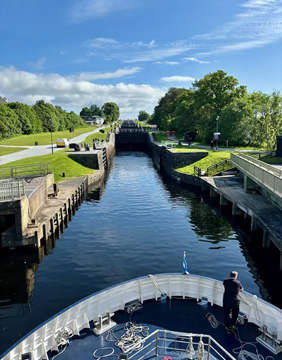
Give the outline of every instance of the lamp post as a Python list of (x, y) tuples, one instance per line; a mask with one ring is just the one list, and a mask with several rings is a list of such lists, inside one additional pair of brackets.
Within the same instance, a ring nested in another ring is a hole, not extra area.
[(219, 117), (217, 114), (216, 119), (216, 151), (218, 151), (218, 125)]
[(52, 119), (50, 116), (49, 121), (50, 121), (50, 125), (51, 139), (51, 143), (52, 155), (53, 153), (53, 143), (52, 128)]

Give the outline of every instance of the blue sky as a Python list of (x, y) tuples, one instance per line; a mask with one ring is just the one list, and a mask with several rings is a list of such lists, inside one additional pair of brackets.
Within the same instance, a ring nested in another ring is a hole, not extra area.
[(5, 96), (11, 101), (20, 101), (31, 105), (40, 99), (79, 113), (82, 107), (94, 104), (101, 106), (106, 102), (113, 101), (119, 105), (122, 119), (136, 118), (140, 110), (152, 113), (160, 98), (171, 87), (190, 87), (195, 79), (200, 79), (209, 73), (220, 69), (237, 78), (241, 85), (246, 85), (249, 92), (260, 91), (268, 93), (282, 89), (282, 0), (65, 0), (1, 0), (0, 27), (1, 50), (0, 57), (0, 96)]

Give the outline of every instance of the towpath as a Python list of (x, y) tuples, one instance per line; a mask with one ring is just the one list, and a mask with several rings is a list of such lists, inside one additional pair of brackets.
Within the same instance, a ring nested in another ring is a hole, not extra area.
[[(50, 143), (49, 145), (35, 146), (23, 146), (28, 149), (27, 150), (1, 156), (0, 159), (0, 165), (2, 165), (18, 160), (25, 158), (50, 154), (52, 150), (52, 147)], [(71, 139), (70, 138), (70, 142), (76, 143), (80, 143), (81, 142), (88, 136), (97, 132), (99, 132), (100, 128), (96, 128), (96, 129), (90, 132), (82, 134)], [(53, 151), (55, 152), (61, 150), (60, 148), (55, 148), (57, 147), (53, 146)], [(21, 147), (19, 146), (13, 146), (16, 147)], [(5, 146), (6, 148), (6, 145), (2, 145)]]

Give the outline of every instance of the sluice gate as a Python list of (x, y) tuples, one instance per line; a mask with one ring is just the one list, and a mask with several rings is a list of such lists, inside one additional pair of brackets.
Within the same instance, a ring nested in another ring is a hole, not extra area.
[(115, 141), (115, 145), (117, 150), (139, 150), (143, 151), (148, 149), (148, 133), (138, 124), (131, 120), (127, 120), (122, 122), (116, 129)]

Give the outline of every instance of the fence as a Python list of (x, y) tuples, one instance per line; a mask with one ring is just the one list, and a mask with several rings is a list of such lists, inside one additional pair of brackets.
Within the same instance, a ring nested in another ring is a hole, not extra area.
[(281, 197), (282, 193), (282, 171), (268, 164), (262, 162), (251, 157), (241, 154), (239, 155), (231, 154), (231, 159), (235, 166), (244, 173), (252, 178), (252, 180), (258, 183), (263, 185), (274, 193)]
[(231, 160), (227, 159), (208, 167), (206, 170), (203, 170), (196, 166), (194, 166), (194, 175), (199, 177), (200, 176), (210, 176), (213, 174), (221, 171), (232, 166), (233, 166)]
[(29, 177), (44, 176), (52, 172), (52, 167), (51, 163), (36, 163), (34, 164), (30, 164), (15, 166), (5, 167), (1, 167), (1, 173), (0, 178), (4, 179), (15, 178), (24, 178)]
[(25, 194), (25, 181), (23, 180), (20, 180), (16, 181), (1, 181), (0, 184), (0, 201), (8, 201), (12, 200), (19, 199)]

